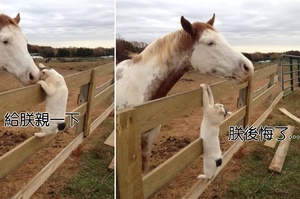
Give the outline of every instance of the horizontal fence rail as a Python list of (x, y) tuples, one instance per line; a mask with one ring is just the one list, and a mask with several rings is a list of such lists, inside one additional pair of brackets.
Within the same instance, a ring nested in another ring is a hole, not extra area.
[[(142, 133), (155, 127), (171, 120), (185, 115), (202, 106), (202, 89), (199, 89), (177, 94), (142, 104), (138, 106), (121, 110), (117, 112), (117, 130), (116, 134), (117, 140), (117, 176), (118, 192), (119, 198), (149, 198), (158, 191), (202, 154), (202, 143), (201, 139), (197, 139), (150, 172), (142, 177), (141, 166), (141, 154), (140, 137)], [(281, 92), (273, 101), (273, 97), (275, 90), (275, 84), (277, 81), (277, 65), (273, 65), (258, 71), (256, 71), (252, 80), (238, 85), (233, 84), (232, 81), (225, 81), (210, 85), (216, 102), (222, 97), (231, 95), (240, 91), (241, 98), (246, 92), (246, 98), (240, 103), (240, 108), (232, 115), (222, 122), (220, 129), (220, 136), (224, 136), (228, 131), (228, 127), (235, 125), (244, 120), (250, 125), (249, 119), (251, 115), (251, 111), (263, 102), (268, 100), (271, 104), (269, 108), (253, 125), (261, 124), (270, 113), (273, 108), (283, 95)], [(202, 192), (208, 185), (199, 180), (188, 194), (186, 198), (197, 198)], [(233, 151), (237, 151), (243, 143), (239, 141), (232, 146), (231, 151), (227, 151), (224, 155), (225, 163), (229, 161), (233, 155)], [(255, 91), (254, 90), (253, 84), (267, 78), (269, 82)], [(199, 189), (200, 185), (203, 188)]]

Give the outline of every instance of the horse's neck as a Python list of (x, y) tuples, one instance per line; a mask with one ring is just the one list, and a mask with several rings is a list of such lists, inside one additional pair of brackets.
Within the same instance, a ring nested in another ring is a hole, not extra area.
[[(147, 87), (146, 91), (144, 95), (145, 96), (144, 101), (148, 101), (156, 99), (163, 97), (165, 97), (167, 94), (176, 83), (189, 69), (189, 65), (187, 60), (187, 56), (183, 55), (177, 55), (178, 57), (177, 57), (171, 62), (165, 65), (161, 66), (161, 71), (154, 75), (153, 74), (153, 79), (149, 85)], [(182, 57), (180, 60), (179, 58), (177, 62), (173, 61), (179, 57)], [(151, 67), (156, 68), (155, 66), (151, 66)], [(156, 63), (159, 64), (159, 61)]]

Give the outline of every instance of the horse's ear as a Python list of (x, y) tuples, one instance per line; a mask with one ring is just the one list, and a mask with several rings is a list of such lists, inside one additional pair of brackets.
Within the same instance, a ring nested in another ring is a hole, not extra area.
[(193, 27), (191, 23), (182, 16), (181, 17), (181, 24), (183, 28), (186, 32), (192, 36), (194, 36), (195, 33)]
[(215, 19), (215, 13), (214, 13), (212, 18), (206, 23), (209, 24), (212, 26), (213, 26)]
[(18, 13), (16, 17), (15, 16), (14, 21), (18, 24), (20, 21), (20, 13)]

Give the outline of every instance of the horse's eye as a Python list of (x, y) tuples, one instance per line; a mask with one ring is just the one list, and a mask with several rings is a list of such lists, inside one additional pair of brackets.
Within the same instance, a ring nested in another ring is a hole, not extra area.
[(6, 39), (5, 41), (4, 39), (3, 44), (5, 44), (5, 45), (9, 43)]
[(214, 45), (214, 42), (210, 42), (209, 41), (208, 46), (210, 46)]

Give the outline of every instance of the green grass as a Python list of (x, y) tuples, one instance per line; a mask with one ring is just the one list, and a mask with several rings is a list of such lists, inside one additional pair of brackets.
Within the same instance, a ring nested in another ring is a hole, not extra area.
[[(113, 157), (114, 151), (113, 147), (104, 145), (104, 138), (102, 139), (92, 141), (92, 149), (82, 152), (81, 156), (80, 167), (79, 171), (67, 184), (62, 192), (63, 198), (86, 199), (90, 199), (95, 198), (100, 199), (109, 199), (114, 198), (114, 172), (108, 171), (108, 166), (111, 161)], [(98, 128), (113, 125), (113, 121), (106, 122)], [(112, 129), (111, 129), (106, 132), (105, 138), (111, 133)]]
[[(268, 170), (269, 165), (274, 155), (277, 148), (271, 148), (263, 146), (263, 142), (251, 142), (251, 148), (250, 152), (245, 155), (242, 164), (241, 172), (238, 178), (230, 184), (226, 193), (224, 193), (222, 198), (258, 198), (262, 199), (266, 198), (271, 199), (283, 198), (288, 199), (295, 199), (300, 197), (300, 152), (299, 154), (300, 146), (300, 140), (291, 140), (291, 141), (283, 167), (283, 168), (281, 173), (276, 173)], [(297, 92), (292, 94), (284, 99), (277, 105), (272, 113), (272, 117), (266, 120), (263, 125), (273, 126), (282, 125), (282, 126), (291, 125), (295, 126), (294, 135), (300, 135), (300, 125), (277, 110), (281, 106), (296, 115), (300, 116), (300, 101), (299, 103), (300, 96), (300, 92)]]

